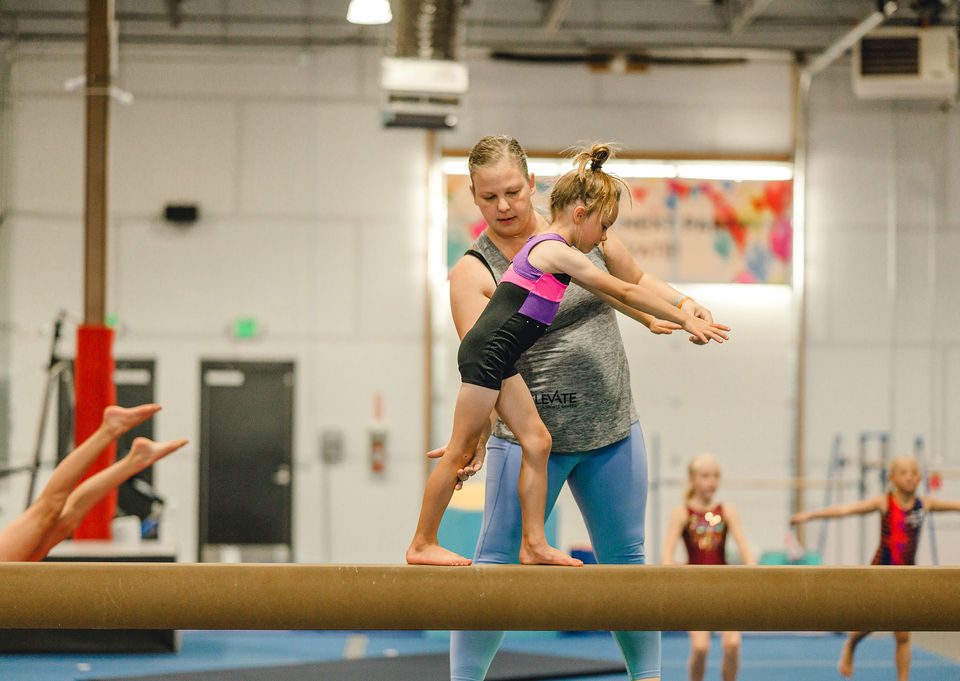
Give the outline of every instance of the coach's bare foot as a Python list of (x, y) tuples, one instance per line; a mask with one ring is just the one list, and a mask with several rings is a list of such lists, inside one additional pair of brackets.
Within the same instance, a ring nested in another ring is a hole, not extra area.
[(145, 404), (131, 408), (126, 408), (115, 405), (107, 407), (104, 411), (103, 422), (102, 426), (112, 438), (116, 438), (145, 421), (161, 410), (161, 406), (157, 404)]
[(465, 566), (470, 565), (472, 561), (444, 548), (437, 544), (426, 544), (422, 545), (411, 545), (406, 552), (406, 560), (408, 564), (415, 565), (460, 566)]
[(842, 650), (840, 659), (837, 666), (838, 672), (845, 678), (851, 678), (854, 670), (854, 651), (850, 640), (848, 639), (845, 643)]
[(520, 555), (520, 563), (527, 565), (537, 565), (582, 566), (583, 562), (568, 555), (552, 547), (548, 544), (532, 545), (525, 543), (521, 546)]
[(189, 440), (181, 439), (158, 443), (146, 438), (138, 437), (133, 442), (127, 458), (135, 465), (138, 471), (143, 470), (187, 444)]

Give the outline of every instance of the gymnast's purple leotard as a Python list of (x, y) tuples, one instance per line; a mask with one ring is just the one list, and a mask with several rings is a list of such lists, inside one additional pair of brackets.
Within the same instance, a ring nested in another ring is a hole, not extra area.
[(570, 275), (545, 273), (530, 264), (528, 257), (531, 250), (544, 241), (566, 242), (559, 234), (549, 233), (531, 237), (517, 254), (510, 266), (505, 272), (490, 301), (475, 324), (463, 339), (457, 356), (462, 382), (499, 390), (503, 380), (517, 374), (516, 363), (520, 356), (540, 338), (553, 321), (570, 280)]

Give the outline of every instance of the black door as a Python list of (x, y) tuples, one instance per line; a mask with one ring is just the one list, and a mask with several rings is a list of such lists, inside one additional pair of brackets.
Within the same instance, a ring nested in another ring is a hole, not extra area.
[(238, 546), (291, 546), (293, 409), (294, 365), (290, 362), (241, 362), (203, 361), (201, 365), (201, 421), (198, 556), (211, 555), (203, 548), (227, 545)]

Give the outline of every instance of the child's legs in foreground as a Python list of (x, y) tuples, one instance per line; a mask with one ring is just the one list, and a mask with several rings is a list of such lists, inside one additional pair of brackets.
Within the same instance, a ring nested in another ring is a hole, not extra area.
[(910, 636), (910, 632), (894, 632), (895, 644), (895, 661), (898, 681), (908, 681), (909, 677), (911, 657)]
[(409, 562), (418, 562), (431, 557), (422, 555), (424, 550), (437, 545), (437, 533), (444, 512), (453, 494), (459, 470), (471, 459), (500, 391), (463, 383), (458, 394), (454, 415), (453, 431), (444, 453), (429, 476), (423, 497), (421, 510), (415, 535), (407, 556)]
[(690, 649), (690, 655), (688, 663), (688, 668), (690, 681), (702, 681), (705, 673), (707, 656), (709, 651), (711, 631), (689, 631)]
[(518, 374), (505, 380), (496, 406), (498, 414), (518, 439), (522, 450), (522, 457), (518, 488), (522, 520), (522, 538), (520, 554), (520, 563), (535, 563), (560, 564), (574, 566), (582, 565), (582, 561), (576, 560), (549, 546), (544, 529), (547, 489), (547, 468), (552, 442), (550, 434), (540, 418), (525, 382)]
[(53, 547), (71, 535), (90, 510), (109, 493), (130, 478), (185, 445), (187, 441), (182, 439), (168, 442), (156, 443), (146, 438), (136, 438), (130, 452), (120, 460), (81, 483), (68, 497), (56, 522), (44, 535), (29, 559), (35, 561), (42, 560)]

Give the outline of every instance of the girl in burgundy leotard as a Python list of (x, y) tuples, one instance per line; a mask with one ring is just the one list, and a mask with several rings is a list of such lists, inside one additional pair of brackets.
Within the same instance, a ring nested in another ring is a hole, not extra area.
[[(715, 497), (720, 478), (720, 468), (715, 458), (709, 454), (701, 454), (693, 459), (688, 466), (689, 482), (685, 503), (675, 508), (670, 517), (663, 553), (663, 564), (672, 564), (677, 543), (682, 539), (691, 565), (726, 565), (726, 541), (728, 534), (736, 542), (743, 563), (750, 565), (755, 563), (752, 552), (744, 536), (739, 516), (732, 504), (722, 504)], [(690, 631), (691, 650), (688, 666), (691, 681), (701, 681), (704, 676), (711, 632)], [(722, 681), (735, 681), (739, 666), (740, 632), (728, 632), (721, 633), (724, 653), (722, 667)]]
[[(791, 523), (797, 524), (816, 519), (838, 518), (851, 515), (881, 512), (881, 532), (880, 543), (872, 561), (872, 565), (888, 565), (901, 566), (914, 565), (916, 550), (920, 532), (926, 513), (940, 511), (960, 511), (960, 501), (948, 501), (930, 497), (918, 497), (916, 493), (921, 477), (918, 462), (912, 456), (893, 459), (888, 475), (890, 489), (885, 493), (865, 500), (832, 506), (821, 510), (797, 513), (792, 516)], [(895, 661), (899, 680), (904, 681), (909, 678), (910, 654), (910, 632), (894, 632), (896, 644)], [(852, 632), (845, 643), (838, 665), (839, 672), (848, 679), (853, 675), (854, 655), (857, 645), (871, 632)]]

